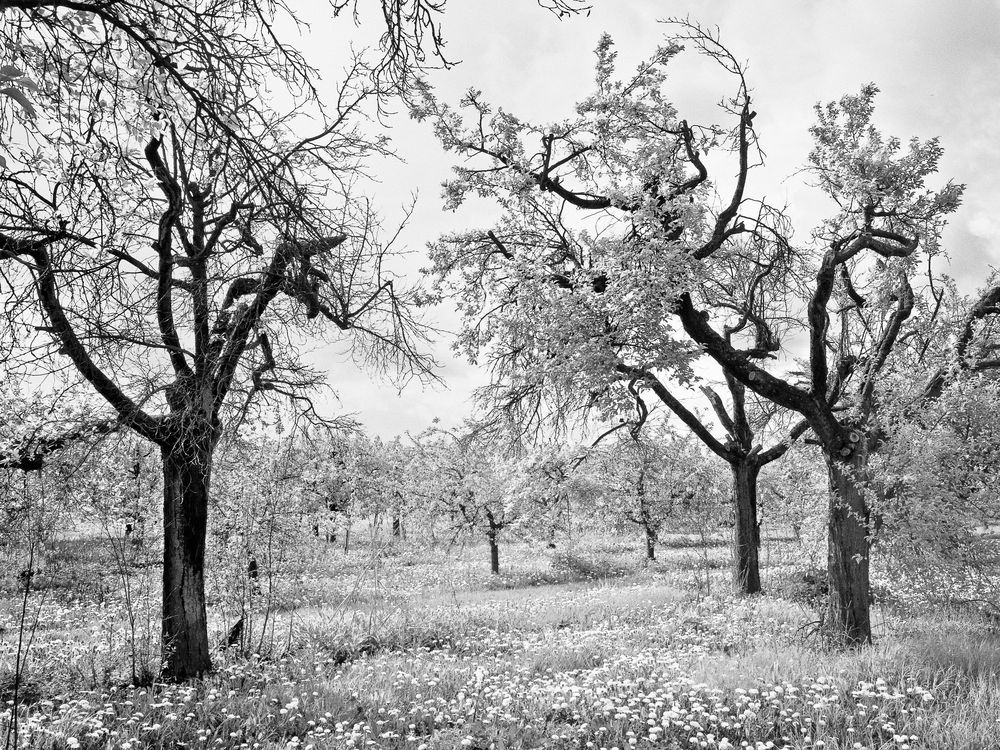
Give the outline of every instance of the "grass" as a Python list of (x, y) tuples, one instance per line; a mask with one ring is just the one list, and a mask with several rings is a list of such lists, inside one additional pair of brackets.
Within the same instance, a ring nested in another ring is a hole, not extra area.
[[(645, 565), (637, 542), (606, 538), (553, 553), (510, 544), (500, 580), (487, 573), (485, 550), (474, 545), (428, 550), (401, 543), (386, 557), (361, 544), (349, 555), (324, 548), (311, 557), (312, 577), (290, 568), (263, 654), (216, 653), (217, 674), (189, 685), (129, 686), (122, 605), (112, 596), (66, 598), (66, 586), (54, 586), (45, 594), (28, 670), (29, 700), (19, 707), (22, 746), (37, 748), (404, 748), (408, 750), (528, 748), (807, 748), (887, 750), (1000, 748), (1000, 640), (990, 622), (975, 613), (880, 604), (876, 612), (877, 644), (846, 654), (809, 635), (814, 613), (807, 604), (772, 595), (743, 600), (728, 593), (725, 547), (667, 546), (654, 565)], [(0, 694), (9, 686), (13, 601), (0, 601)], [(764, 577), (773, 584), (790, 577), (787, 549)], [(4, 735), (13, 705), (0, 714), (0, 736)], [(82, 545), (78, 551), (92, 558), (95, 550)]]

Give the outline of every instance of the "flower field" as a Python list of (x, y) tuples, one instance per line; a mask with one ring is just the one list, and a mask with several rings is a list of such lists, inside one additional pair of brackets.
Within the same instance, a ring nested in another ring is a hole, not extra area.
[[(511, 566), (499, 580), (482, 573), (481, 548), (437, 552), (403, 549), (373, 561), (372, 549), (333, 554), (300, 605), (271, 614), (271, 632), (259, 653), (216, 652), (217, 673), (195, 684), (128, 684), (129, 639), (121, 602), (71, 599), (40, 591), (29, 603), (29, 617), (37, 615), (17, 716), (18, 744), (37, 748), (455, 748), (500, 749), (509, 748), (828, 748), (1000, 748), (1000, 641), (987, 621), (970, 614), (922, 614), (888, 605), (878, 608), (878, 643), (860, 651), (842, 653), (815, 635), (816, 612), (804, 604), (776, 597), (734, 598), (711, 561), (725, 550), (675, 549), (654, 566), (628, 565), (605, 578), (571, 558), (534, 553), (526, 546), (511, 554)], [(13, 618), (22, 603), (11, 597), (3, 602), (4, 713), (0, 717), (0, 735), (14, 731), (10, 676), (20, 630)], [(697, 581), (699, 559), (709, 575), (709, 591)], [(339, 595), (326, 603), (319, 594), (323, 582)], [(608, 553), (591, 549), (590, 558), (610, 565)]]

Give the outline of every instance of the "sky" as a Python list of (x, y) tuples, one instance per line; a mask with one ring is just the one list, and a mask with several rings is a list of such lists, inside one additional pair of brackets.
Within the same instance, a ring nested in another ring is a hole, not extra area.
[[(671, 30), (657, 21), (673, 16), (719, 28), (722, 41), (747, 68), (766, 165), (752, 174), (750, 192), (779, 205), (787, 203), (801, 239), (829, 208), (799, 173), (811, 147), (809, 133), (815, 103), (836, 100), (872, 81), (880, 87), (875, 119), (883, 132), (903, 139), (940, 137), (945, 153), (940, 166), (941, 183), (950, 178), (967, 185), (964, 202), (945, 234), (951, 274), (964, 292), (972, 293), (1000, 261), (1000, 139), (994, 129), (1000, 121), (1000, 0), (947, 3), (918, 0), (843, 1), (839, 0), (594, 0), (590, 15), (559, 20), (529, 0), (449, 0), (442, 21), (449, 59), (461, 62), (451, 69), (433, 71), (428, 77), (440, 100), (455, 103), (470, 86), (482, 90), (485, 99), (525, 119), (541, 122), (569, 117), (576, 102), (588, 95), (593, 79), (593, 51), (603, 31), (615, 40), (620, 73), (627, 75)], [(378, 380), (343, 359), (342, 346), (320, 347), (312, 355), (327, 372), (340, 401), (325, 399), (324, 408), (335, 413), (353, 413), (369, 433), (385, 438), (422, 431), (436, 417), (446, 425), (456, 424), (471, 411), (470, 392), (485, 376), (452, 352), (446, 333), (434, 346), (443, 383), (427, 388)], [(417, 194), (416, 210), (402, 239), (413, 254), (406, 267), (415, 280), (428, 242), (449, 231), (482, 226), (491, 214), (487, 206), (474, 204), (445, 214), (439, 189), (457, 158), (440, 150), (428, 124), (415, 123), (402, 113), (390, 119), (392, 142), (402, 161), (378, 163), (372, 171), (379, 182), (370, 189), (391, 227), (412, 195)], [(728, 91), (709, 61), (689, 51), (673, 63), (669, 90), (682, 115), (695, 122), (721, 121), (715, 106)], [(378, 32), (378, 17), (363, 17), (361, 30), (317, 14), (301, 48), (331, 82), (335, 82), (342, 49)], [(430, 322), (453, 331), (459, 322), (447, 308), (426, 311)], [(717, 176), (724, 191), (728, 174)]]

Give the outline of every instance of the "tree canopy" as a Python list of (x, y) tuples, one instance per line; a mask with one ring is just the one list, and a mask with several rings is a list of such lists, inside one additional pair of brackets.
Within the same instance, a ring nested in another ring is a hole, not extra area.
[[(438, 101), (428, 89), (413, 115), (430, 120), (444, 147), (466, 159), (445, 188), (446, 207), (455, 208), (470, 194), (492, 198), (505, 212), (494, 227), (446, 236), (432, 246), (433, 267), (444, 288), (455, 293), (465, 320), (461, 341), (468, 354), (492, 368), (492, 384), (483, 395), (494, 411), (523, 426), (548, 413), (565, 414), (570, 407), (598, 407), (607, 417), (626, 411), (637, 392), (650, 392), (669, 407), (671, 397), (664, 379), (684, 384), (696, 382), (694, 363), (707, 353), (735, 384), (801, 416), (824, 451), (831, 472), (829, 622), (850, 641), (869, 641), (868, 542), (870, 511), (863, 496), (869, 456), (883, 440), (878, 421), (881, 385), (896, 361), (926, 352), (941, 305), (939, 281), (923, 269), (941, 253), (940, 238), (946, 219), (959, 205), (963, 187), (951, 181), (932, 188), (942, 151), (938, 139), (902, 141), (882, 134), (873, 123), (875, 85), (818, 108), (807, 170), (834, 208), (806, 243), (794, 242), (785, 212), (752, 195), (751, 173), (761, 162), (752, 97), (742, 66), (713, 31), (679, 20), (674, 34), (628, 77), (617, 77), (614, 46), (606, 35), (597, 46), (595, 92), (577, 105), (574, 117), (537, 125), (487, 103), (480, 91), (470, 91), (456, 109)], [(731, 76), (733, 91), (721, 104), (728, 126), (699, 125), (684, 119), (668, 98), (667, 68), (686, 44), (706, 56)], [(706, 153), (726, 156), (736, 175), (727, 185), (711, 180)], [(805, 357), (797, 357), (795, 340), (805, 340)]]

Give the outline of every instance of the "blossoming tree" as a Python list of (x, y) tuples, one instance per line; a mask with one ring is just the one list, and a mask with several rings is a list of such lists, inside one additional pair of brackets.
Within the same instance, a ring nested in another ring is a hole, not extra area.
[[(942, 153), (938, 140), (902, 142), (882, 135), (872, 123), (875, 86), (818, 109), (809, 169), (836, 208), (807, 247), (793, 247), (785, 217), (747, 192), (758, 154), (752, 99), (740, 64), (713, 34), (685, 21), (678, 34), (626, 79), (615, 78), (615, 51), (606, 36), (597, 49), (596, 92), (577, 105), (573, 118), (539, 126), (487, 105), (480, 92), (471, 91), (461, 104), (471, 118), (427, 96), (414, 115), (431, 119), (444, 146), (469, 159), (445, 189), (449, 207), (457, 207), (468, 193), (492, 197), (505, 212), (496, 227), (447, 237), (433, 246), (434, 271), (455, 286), (466, 321), (462, 343), (470, 355), (488, 358), (496, 374), (493, 402), (531, 415), (541, 400), (582, 400), (611, 414), (622, 411), (635, 388), (663, 399), (664, 378), (688, 385), (694, 381), (693, 361), (707, 354), (739, 385), (802, 417), (824, 451), (830, 481), (827, 624), (851, 644), (869, 640), (869, 510), (864, 493), (869, 457), (881, 438), (875, 422), (880, 378), (895, 349), (916, 345), (903, 329), (917, 327), (934, 306), (924, 304), (919, 268), (938, 252), (944, 218), (958, 206), (962, 187), (949, 182), (937, 191), (927, 186)], [(705, 53), (733, 77), (735, 93), (723, 103), (732, 127), (699, 126), (683, 119), (666, 95), (666, 68), (685, 42)], [(733, 258), (759, 272), (786, 255), (796, 274), (767, 274), (774, 287), (769, 303), (726, 281)], [(800, 363), (781, 344), (782, 324), (798, 318), (805, 322), (805, 358)], [(709, 180), (710, 151), (716, 160), (730, 156), (735, 176), (728, 188)]]

